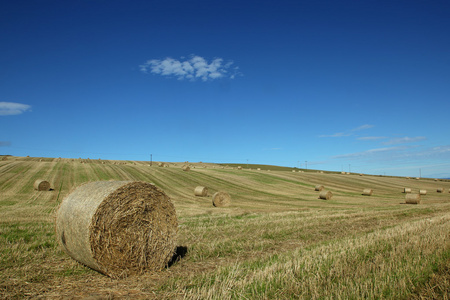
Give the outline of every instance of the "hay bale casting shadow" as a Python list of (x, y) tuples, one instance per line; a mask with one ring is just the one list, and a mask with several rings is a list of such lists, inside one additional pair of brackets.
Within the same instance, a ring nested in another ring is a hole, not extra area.
[(219, 191), (214, 194), (213, 193), (212, 200), (213, 206), (218, 207), (226, 207), (230, 205), (231, 203), (231, 198), (229, 194), (228, 193)]
[(50, 189), (50, 183), (47, 181), (40, 179), (39, 179), (34, 182), (34, 189), (40, 191), (49, 191)]
[(328, 200), (330, 200), (331, 199), (333, 195), (331, 191), (321, 191), (319, 195), (319, 199)]
[(373, 190), (368, 188), (366, 188), (365, 190), (364, 188), (362, 195), (367, 196), (371, 196), (373, 194)]
[(56, 221), (56, 232), (58, 241), (67, 254), (79, 262), (87, 266), (113, 278), (124, 277), (130, 274), (141, 273), (146, 270), (156, 271), (165, 267), (173, 256), (175, 249), (175, 240), (178, 224), (174, 206), (167, 195), (161, 190), (152, 184), (144, 182), (122, 181), (101, 181), (88, 183), (79, 187), (63, 200), (57, 212)]
[(208, 195), (208, 188), (206, 187), (201, 186), (197, 186), (194, 190), (194, 194), (195, 196), (204, 197)]
[(421, 199), (420, 194), (411, 194), (407, 193), (405, 197), (405, 203), (408, 204), (420, 204)]

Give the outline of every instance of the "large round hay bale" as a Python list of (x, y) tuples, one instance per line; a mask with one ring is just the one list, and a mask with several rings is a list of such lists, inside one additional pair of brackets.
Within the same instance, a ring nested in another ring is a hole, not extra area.
[(403, 194), (404, 193), (411, 193), (412, 192), (411, 188), (404, 188)]
[(34, 182), (34, 189), (40, 191), (49, 191), (50, 189), (50, 183), (47, 181), (40, 179), (39, 179)]
[(444, 192), (444, 188), (437, 188), (437, 193), (443, 193)]
[(100, 181), (84, 184), (76, 189), (63, 200), (57, 212), (56, 219), (56, 233), (58, 241), (67, 254), (79, 262), (87, 266), (113, 278), (124, 277), (130, 274), (141, 273), (145, 270), (155, 271), (165, 267), (173, 255), (176, 247), (175, 242), (178, 224), (174, 206), (167, 195), (161, 190), (152, 184), (144, 182), (122, 181)]
[(329, 200), (331, 199), (333, 195), (331, 191), (321, 191), (319, 195), (319, 199)]
[(229, 194), (225, 192), (221, 191), (220, 191), (213, 194), (212, 199), (213, 206), (218, 207), (226, 207), (230, 205), (231, 203), (231, 198)]
[(204, 197), (208, 195), (208, 188), (206, 187), (201, 186), (197, 186), (194, 190), (194, 195), (197, 196)]
[(185, 165), (182, 167), (183, 171), (190, 171), (190, 167), (187, 165)]
[(406, 193), (405, 200), (406, 204), (420, 204), (420, 200), (421, 200), (420, 194), (414, 194), (408, 193), (407, 195)]
[(427, 190), (423, 189), (420, 189), (419, 192), (420, 195), (426, 195), (427, 194)]
[(362, 195), (369, 196), (371, 196), (373, 194), (373, 190), (369, 188), (365, 188), (367, 189), (364, 189)]
[(322, 185), (316, 185), (315, 187), (315, 191), (322, 191), (324, 188), (324, 186)]

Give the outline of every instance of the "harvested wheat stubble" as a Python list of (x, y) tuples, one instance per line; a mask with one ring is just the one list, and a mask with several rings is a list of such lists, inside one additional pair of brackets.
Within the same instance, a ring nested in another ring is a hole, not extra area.
[(373, 190), (368, 188), (366, 188), (365, 190), (364, 188), (362, 195), (369, 196), (371, 196), (373, 194)]
[(201, 186), (197, 186), (194, 190), (194, 195), (197, 196), (204, 197), (208, 195), (208, 188), (206, 187)]
[(49, 182), (44, 180), (39, 179), (34, 182), (34, 189), (40, 191), (49, 191), (50, 189), (50, 184)]
[(404, 193), (411, 193), (412, 192), (411, 188), (404, 188), (403, 194)]
[(57, 212), (56, 219), (56, 234), (58, 241), (67, 254), (81, 263), (113, 278), (125, 277), (131, 274), (137, 274), (147, 271), (155, 271), (164, 268), (173, 256), (175, 249), (175, 241), (178, 223), (174, 206), (167, 195), (161, 190), (152, 184), (144, 182), (122, 181), (100, 181), (85, 184), (79, 187), (63, 200)]
[(444, 192), (444, 188), (437, 188), (437, 193), (443, 193)]
[(218, 207), (226, 207), (230, 205), (231, 203), (231, 198), (229, 194), (225, 192), (221, 191), (220, 191), (213, 194), (212, 199), (213, 206)]
[(315, 187), (315, 191), (322, 191), (324, 188), (324, 186), (322, 185), (316, 185)]
[(419, 189), (419, 194), (422, 195), (426, 195), (427, 194), (427, 190), (421, 189), (420, 191)]
[(406, 194), (405, 199), (405, 203), (408, 204), (420, 204), (421, 199), (420, 194)]
[(319, 199), (330, 200), (332, 197), (333, 196), (332, 192), (328, 191), (321, 191), (319, 195)]

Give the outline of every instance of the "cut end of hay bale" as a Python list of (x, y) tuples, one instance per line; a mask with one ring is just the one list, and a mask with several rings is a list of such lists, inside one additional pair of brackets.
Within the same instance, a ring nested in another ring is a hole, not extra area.
[(56, 224), (56, 230), (57, 238), (63, 249), (73, 258), (83, 264), (104, 274), (114, 278), (124, 277), (131, 274), (137, 274), (147, 271), (156, 271), (164, 268), (172, 257), (175, 250), (175, 239), (178, 225), (175, 209), (168, 196), (161, 190), (152, 184), (144, 182), (120, 181), (103, 181), (87, 183), (79, 187), (63, 200), (57, 213)]
[(49, 191), (50, 189), (50, 184), (49, 182), (44, 180), (39, 179), (34, 182), (34, 189), (40, 191)]
[(411, 193), (412, 192), (411, 188), (404, 188), (403, 193)]
[(427, 190), (421, 189), (420, 191), (419, 189), (419, 194), (422, 195), (426, 195), (427, 194)]
[(443, 193), (444, 192), (444, 188), (438, 188), (437, 191), (437, 193)]
[(324, 188), (324, 186), (322, 185), (316, 185), (315, 187), (315, 191), (322, 191)]
[(206, 187), (201, 186), (197, 186), (194, 190), (194, 194), (195, 196), (204, 197), (208, 195), (208, 188)]
[(213, 206), (218, 207), (226, 207), (230, 205), (231, 203), (231, 198), (229, 194), (225, 192), (220, 191), (213, 194), (212, 199)]
[(331, 191), (321, 191), (319, 195), (319, 199), (328, 200), (330, 200), (331, 199), (333, 195)]
[(362, 195), (367, 196), (371, 196), (373, 194), (373, 190), (368, 188), (366, 188), (365, 190), (364, 188)]
[(420, 194), (407, 194), (405, 197), (405, 203), (408, 204), (420, 204), (421, 199)]

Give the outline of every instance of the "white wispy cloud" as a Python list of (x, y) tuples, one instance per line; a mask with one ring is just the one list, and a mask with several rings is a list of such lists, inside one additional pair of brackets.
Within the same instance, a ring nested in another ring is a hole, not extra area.
[(163, 60), (155, 59), (150, 60), (139, 66), (141, 71), (145, 73), (152, 73), (164, 76), (175, 77), (179, 80), (187, 79), (193, 81), (200, 79), (204, 81), (212, 80), (220, 78), (227, 78), (234, 79), (237, 75), (241, 75), (238, 67), (232, 67), (233, 63), (232, 61), (226, 62), (226, 64), (222, 58), (216, 58), (209, 62), (203, 57), (192, 55), (190, 59), (182, 60), (173, 59), (169, 57)]
[(367, 136), (365, 137), (358, 137), (357, 140), (367, 140), (365, 141), (376, 140), (385, 139), (388, 137), (382, 136)]
[(318, 137), (345, 137), (354, 135), (354, 132), (372, 128), (374, 125), (365, 124), (360, 126), (349, 130), (344, 132), (340, 132), (328, 135), (321, 135)]
[(27, 111), (31, 111), (31, 106), (29, 105), (19, 103), (9, 102), (0, 102), (0, 114), (1, 116), (12, 115), (16, 115), (21, 114)]
[(393, 145), (400, 144), (417, 142), (419, 141), (426, 140), (426, 137), (420, 136), (416, 137), (411, 137), (393, 138), (388, 141), (382, 143), (385, 145)]
[(336, 159), (349, 158), (358, 158), (372, 156), (381, 153), (392, 152), (401, 150), (405, 150), (410, 147), (403, 146), (399, 146), (397, 147), (388, 147), (372, 149), (360, 152), (351, 153), (347, 154), (339, 155), (333, 157), (331, 157)]

